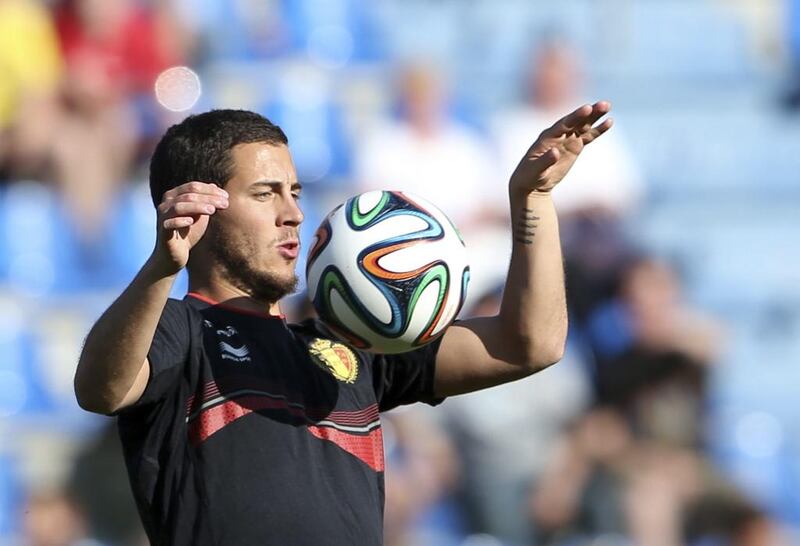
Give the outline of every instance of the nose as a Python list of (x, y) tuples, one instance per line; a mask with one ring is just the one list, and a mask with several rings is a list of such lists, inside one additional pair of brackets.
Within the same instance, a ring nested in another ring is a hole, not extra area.
[(297, 200), (293, 195), (289, 194), (282, 199), (282, 205), (280, 213), (278, 216), (279, 225), (299, 226), (304, 219), (304, 214), (300, 208)]

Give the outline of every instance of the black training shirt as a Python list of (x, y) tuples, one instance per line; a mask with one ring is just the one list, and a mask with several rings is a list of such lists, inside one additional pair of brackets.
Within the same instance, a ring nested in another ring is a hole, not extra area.
[(150, 380), (139, 402), (119, 412), (118, 424), (132, 488), (147, 533), (154, 546), (251, 545), (375, 545), (383, 543), (384, 459), (379, 411), (418, 401), (433, 403), (434, 362), (439, 340), (410, 353), (382, 356), (359, 351), (336, 341), (318, 320), (289, 325), (283, 318), (235, 310), (190, 293), (183, 301), (168, 300), (148, 355), (151, 368)]

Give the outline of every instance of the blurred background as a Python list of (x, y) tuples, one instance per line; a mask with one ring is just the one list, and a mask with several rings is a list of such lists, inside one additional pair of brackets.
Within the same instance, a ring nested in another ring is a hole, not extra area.
[[(438, 204), (457, 223), (469, 245), (474, 275), (465, 316), (496, 311), (509, 248), (506, 184), (514, 165), (543, 128), (585, 101), (612, 100), (616, 127), (588, 150), (556, 192), (566, 262), (571, 321), (567, 354), (560, 364), (524, 381), (447, 401), (435, 410), (415, 406), (384, 415), (387, 460), (386, 544), (390, 545), (800, 545), (800, 365), (800, 2), (796, 0), (231, 0), (0, 0), (0, 546), (146, 545), (130, 494), (113, 419), (83, 413), (74, 400), (72, 380), (83, 338), (93, 322), (133, 276), (153, 248), (155, 216), (147, 189), (148, 155), (164, 130), (190, 113), (217, 107), (248, 108), (262, 113), (285, 129), (304, 188), (304, 245), (331, 206), (361, 190), (378, 188), (412, 190)], [(290, 318), (307, 313), (301, 293), (285, 304)]]

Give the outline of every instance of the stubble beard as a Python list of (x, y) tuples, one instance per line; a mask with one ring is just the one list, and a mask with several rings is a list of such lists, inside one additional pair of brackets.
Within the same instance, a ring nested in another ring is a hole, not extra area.
[(214, 260), (219, 267), (224, 279), (256, 300), (271, 304), (276, 302), (295, 291), (298, 283), (298, 278), (294, 269), (290, 275), (282, 276), (270, 271), (262, 271), (253, 267), (252, 258), (257, 255), (256, 247), (253, 241), (242, 240), (226, 232), (225, 228), (211, 224), (205, 237), (210, 237), (210, 251)]

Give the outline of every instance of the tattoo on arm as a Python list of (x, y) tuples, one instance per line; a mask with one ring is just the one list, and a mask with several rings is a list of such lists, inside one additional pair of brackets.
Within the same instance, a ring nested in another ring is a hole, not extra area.
[(524, 208), (519, 216), (515, 221), (513, 227), (513, 233), (514, 241), (520, 243), (528, 245), (532, 244), (536, 229), (538, 226), (539, 217), (535, 215), (533, 209)]

